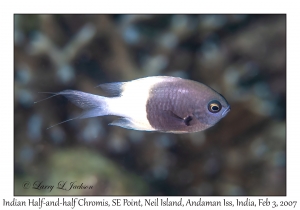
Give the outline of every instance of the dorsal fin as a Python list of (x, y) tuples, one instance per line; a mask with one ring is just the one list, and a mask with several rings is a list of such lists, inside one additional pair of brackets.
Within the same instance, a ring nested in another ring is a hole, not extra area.
[(121, 95), (123, 90), (122, 87), (126, 82), (112, 82), (114, 83), (109, 83), (101, 84), (95, 87), (100, 87), (104, 92), (108, 94), (108, 96), (112, 97), (119, 96)]

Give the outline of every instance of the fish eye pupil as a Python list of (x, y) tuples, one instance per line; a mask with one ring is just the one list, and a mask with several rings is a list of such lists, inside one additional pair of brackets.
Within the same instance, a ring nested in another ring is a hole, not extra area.
[(219, 107), (214, 105), (212, 107), (213, 112), (214, 111), (218, 111), (219, 109)]
[(222, 106), (219, 101), (213, 100), (215, 101), (211, 101), (208, 105), (208, 110), (213, 113), (216, 113), (220, 111)]

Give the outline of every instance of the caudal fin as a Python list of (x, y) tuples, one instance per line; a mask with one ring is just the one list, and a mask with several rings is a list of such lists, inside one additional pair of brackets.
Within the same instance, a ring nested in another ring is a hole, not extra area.
[(79, 91), (71, 90), (65, 90), (57, 93), (45, 92), (42, 93), (47, 93), (52, 94), (54, 95), (34, 103), (37, 103), (45, 100), (58, 95), (62, 95), (64, 96), (74, 104), (79, 107), (83, 109), (83, 110), (82, 114), (75, 118), (64, 121), (50, 127), (48, 129), (55, 126), (68, 121), (76, 119), (81, 119), (107, 115), (109, 114), (109, 108), (107, 102), (107, 98), (105, 97), (87, 93)]

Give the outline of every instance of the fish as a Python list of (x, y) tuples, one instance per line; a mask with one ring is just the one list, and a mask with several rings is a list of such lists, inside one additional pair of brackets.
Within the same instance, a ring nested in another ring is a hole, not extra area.
[(50, 127), (49, 128), (74, 119), (81, 119), (109, 115), (118, 116), (119, 118), (108, 125), (118, 126), (123, 128), (144, 131), (154, 131), (177, 134), (199, 132), (207, 129), (213, 126), (228, 114), (231, 108), (229, 104), (222, 95), (206, 85), (199, 82), (178, 77), (164, 76), (150, 76), (126, 82), (116, 82), (97, 85), (108, 95), (107, 97), (88, 93), (76, 90), (64, 90), (56, 93), (50, 92), (43, 92), (53, 94), (53, 95), (43, 100), (59, 95), (66, 97), (69, 101), (84, 110), (78, 117), (64, 121)]

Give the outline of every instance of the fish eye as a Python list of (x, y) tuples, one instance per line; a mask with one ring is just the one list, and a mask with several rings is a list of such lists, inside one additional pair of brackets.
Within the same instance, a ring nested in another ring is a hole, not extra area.
[(219, 101), (216, 100), (212, 100), (214, 101), (209, 102), (208, 106), (208, 110), (213, 113), (217, 113), (221, 110), (222, 106)]

